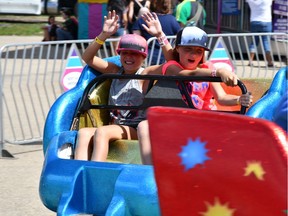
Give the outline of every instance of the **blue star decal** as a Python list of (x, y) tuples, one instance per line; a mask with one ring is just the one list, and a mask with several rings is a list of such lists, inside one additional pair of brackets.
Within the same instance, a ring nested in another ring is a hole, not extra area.
[(198, 138), (194, 141), (191, 139), (189, 139), (187, 144), (186, 146), (182, 146), (182, 151), (177, 155), (181, 157), (182, 161), (182, 163), (181, 164), (185, 166), (185, 171), (186, 171), (194, 167), (198, 164), (204, 164), (205, 161), (211, 159), (205, 154), (209, 151), (206, 149), (205, 148), (206, 142), (201, 142), (199, 138)]

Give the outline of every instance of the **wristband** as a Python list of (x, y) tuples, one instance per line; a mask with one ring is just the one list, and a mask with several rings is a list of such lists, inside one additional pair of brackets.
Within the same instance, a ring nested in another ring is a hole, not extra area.
[(216, 70), (217, 72), (216, 68), (213, 68), (211, 72), (211, 76), (214, 77), (216, 77)]
[(240, 102), (240, 97), (238, 97), (237, 101), (237, 105), (238, 105), (242, 104)]
[(164, 36), (157, 38), (157, 40), (159, 44), (161, 47), (167, 45), (169, 42), (165, 34)]
[(97, 37), (96, 37), (94, 41), (95, 42), (100, 45), (103, 45), (104, 43), (104, 41), (103, 41)]

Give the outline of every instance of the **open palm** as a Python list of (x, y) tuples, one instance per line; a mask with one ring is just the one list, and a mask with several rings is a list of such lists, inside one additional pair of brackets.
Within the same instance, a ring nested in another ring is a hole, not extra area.
[(143, 14), (142, 17), (146, 24), (142, 24), (143, 28), (150, 34), (156, 37), (160, 35), (162, 31), (162, 27), (160, 22), (156, 14), (157, 13), (152, 13), (152, 14), (150, 12)]
[(115, 11), (114, 10), (111, 12), (109, 11), (107, 16), (104, 17), (103, 32), (110, 36), (114, 34), (118, 30), (119, 26), (118, 22), (119, 18)]

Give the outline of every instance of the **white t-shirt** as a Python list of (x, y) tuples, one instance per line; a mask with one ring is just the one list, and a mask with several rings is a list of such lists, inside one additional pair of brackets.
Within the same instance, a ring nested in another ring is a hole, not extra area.
[(274, 0), (246, 0), (246, 1), (249, 5), (251, 13), (250, 18), (250, 22), (255, 21), (268, 22), (272, 22), (272, 1)]

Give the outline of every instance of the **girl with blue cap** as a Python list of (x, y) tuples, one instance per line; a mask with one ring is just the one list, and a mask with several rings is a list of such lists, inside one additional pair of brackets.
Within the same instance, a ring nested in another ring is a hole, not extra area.
[[(216, 69), (211, 63), (205, 62), (205, 51), (210, 51), (207, 46), (208, 36), (202, 29), (194, 26), (186, 26), (177, 33), (174, 50), (172, 47), (163, 31), (157, 16), (155, 13), (147, 13), (142, 16), (147, 25), (143, 24), (143, 26), (147, 32), (156, 37), (161, 47), (167, 62), (162, 65), (161, 69), (162, 75), (193, 75), (210, 76), (221, 76), (222, 80), (228, 85), (233, 86), (237, 85), (237, 76), (223, 68)], [(238, 105), (249, 107), (252, 102), (252, 96), (248, 93), (240, 96), (236, 95), (227, 94), (222, 87), (220, 83), (200, 82), (188, 82), (185, 86), (192, 100), (194, 107), (198, 109), (209, 110), (217, 110), (214, 99), (221, 105), (229, 106)], [(138, 136), (142, 159), (143, 164), (152, 164), (151, 155), (151, 146), (149, 136), (148, 122), (145, 120), (138, 124)], [(182, 92), (181, 86), (179, 86), (183, 100), (187, 103), (185, 96)], [(205, 72), (205, 68), (209, 73)]]
[[(222, 80), (226, 85), (233, 86), (237, 85), (237, 76), (233, 73), (223, 68), (215, 68), (212, 63), (205, 62), (205, 51), (211, 51), (207, 46), (208, 38), (206, 32), (199, 28), (194, 26), (186, 26), (177, 33), (174, 50), (167, 39), (167, 38), (163, 32), (157, 16), (155, 13), (146, 13), (143, 17), (147, 25), (143, 24), (143, 26), (151, 35), (155, 36), (161, 45), (165, 57), (167, 61), (162, 67), (162, 75), (207, 75), (207, 73), (200, 73), (201, 69), (209, 69), (211, 71), (210, 76), (221, 76)], [(226, 94), (226, 93), (219, 83), (202, 83), (192, 82), (187, 87), (192, 98), (195, 107), (198, 109), (212, 110), (217, 109), (211, 99), (214, 97), (221, 105), (229, 106), (241, 104), (243, 106), (249, 107), (252, 101), (252, 97), (249, 93), (241, 96)], [(195, 100), (198, 104), (194, 103)]]

